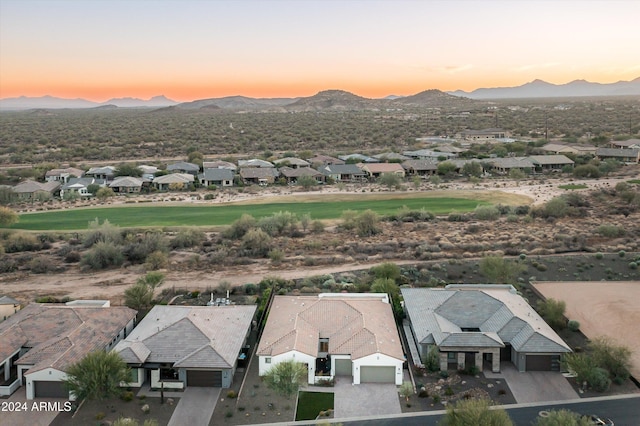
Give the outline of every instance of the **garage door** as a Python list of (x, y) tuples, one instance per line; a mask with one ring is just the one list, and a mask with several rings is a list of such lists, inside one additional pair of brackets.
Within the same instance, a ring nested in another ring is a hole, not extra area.
[(527, 355), (526, 360), (526, 371), (550, 371), (552, 366), (552, 355)]
[(360, 368), (360, 383), (395, 383), (395, 367), (375, 366), (364, 366)]
[(340, 376), (351, 376), (352, 374), (352, 361), (348, 359), (336, 359), (335, 362), (335, 375)]
[(64, 387), (62, 382), (56, 381), (34, 381), (34, 396), (37, 397), (60, 398), (69, 398), (69, 393)]
[(194, 387), (222, 387), (222, 371), (207, 371), (191, 370), (187, 370), (187, 386)]

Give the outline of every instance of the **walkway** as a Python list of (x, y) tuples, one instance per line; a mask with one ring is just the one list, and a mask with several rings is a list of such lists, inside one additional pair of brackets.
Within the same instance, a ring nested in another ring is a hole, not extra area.
[(484, 372), (485, 377), (490, 378), (503, 378), (507, 383), (515, 399), (518, 404), (525, 403), (571, 400), (580, 398), (579, 396), (563, 375), (558, 372), (542, 371), (518, 372), (513, 365), (503, 361), (501, 368), (501, 373), (492, 373), (486, 370)]
[(181, 393), (181, 397), (167, 426), (180, 426), (189, 425), (193, 426), (200, 425), (208, 425), (214, 410), (220, 394), (221, 388), (205, 387), (188, 387), (185, 391)]

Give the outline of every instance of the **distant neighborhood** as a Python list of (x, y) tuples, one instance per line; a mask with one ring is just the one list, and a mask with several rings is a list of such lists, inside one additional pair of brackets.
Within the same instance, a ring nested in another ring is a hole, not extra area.
[(103, 187), (102, 195), (146, 193), (160, 191), (175, 191), (194, 190), (198, 188), (214, 189), (253, 185), (264, 186), (276, 184), (310, 186), (325, 184), (380, 181), (384, 175), (394, 175), (401, 179), (427, 179), (435, 175), (453, 176), (462, 174), (484, 176), (492, 174), (505, 175), (515, 172), (527, 175), (552, 172), (571, 172), (576, 163), (572, 158), (595, 159), (602, 161), (612, 160), (622, 164), (640, 164), (640, 140), (612, 141), (605, 147), (564, 143), (547, 143), (539, 148), (544, 155), (468, 157), (471, 145), (479, 143), (502, 144), (513, 143), (500, 128), (461, 132), (459, 139), (426, 138), (422, 140), (428, 148), (400, 152), (387, 152), (370, 156), (360, 153), (332, 156), (317, 154), (304, 158), (288, 156), (268, 160), (260, 158), (240, 159), (234, 162), (223, 160), (206, 160), (201, 157), (199, 162), (179, 161), (161, 165), (129, 164), (92, 167), (87, 170), (74, 167), (47, 169), (43, 181), (25, 180), (14, 186), (3, 186), (11, 192), (12, 201), (43, 201), (56, 197), (68, 200), (96, 196)]

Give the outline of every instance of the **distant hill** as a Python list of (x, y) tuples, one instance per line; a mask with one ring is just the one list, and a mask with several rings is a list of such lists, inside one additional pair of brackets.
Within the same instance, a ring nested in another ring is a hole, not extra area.
[(536, 80), (517, 87), (483, 88), (477, 89), (471, 92), (459, 91), (447, 92), (452, 95), (478, 100), (491, 99), (534, 98), (590, 97), (613, 96), (636, 96), (640, 95), (640, 77), (630, 81), (622, 81), (608, 84), (594, 83), (583, 80), (576, 80), (565, 84), (557, 85), (540, 80)]
[(261, 110), (270, 107), (278, 107), (286, 105), (296, 101), (298, 98), (252, 98), (241, 96), (229, 96), (231, 97), (216, 98), (197, 100), (190, 102), (181, 103), (178, 107), (180, 109), (195, 109), (217, 107), (223, 109)]
[(66, 99), (49, 96), (35, 97), (30, 97), (23, 96), (15, 98), (0, 99), (0, 110), (17, 110), (40, 109), (80, 109), (101, 107), (105, 106), (127, 108), (153, 107), (154, 108), (171, 106), (179, 103), (163, 96), (157, 96), (148, 100), (126, 97), (128, 98), (115, 98), (102, 103), (95, 102), (82, 99)]
[(381, 106), (383, 101), (379, 100), (370, 99), (358, 96), (349, 92), (340, 90), (327, 90), (320, 92), (313, 96), (301, 98), (294, 102), (286, 106), (286, 109), (292, 111), (306, 111), (329, 110), (337, 111), (356, 110), (376, 110)]
[(430, 89), (411, 96), (408, 96), (392, 100), (392, 104), (401, 105), (427, 107), (440, 107), (463, 106), (474, 102), (462, 97), (455, 96), (435, 89)]

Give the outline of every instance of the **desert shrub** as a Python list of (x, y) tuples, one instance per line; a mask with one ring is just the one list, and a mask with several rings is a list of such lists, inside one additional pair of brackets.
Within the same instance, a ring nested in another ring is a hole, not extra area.
[(85, 248), (88, 248), (99, 242), (110, 242), (116, 244), (120, 244), (122, 241), (122, 233), (118, 226), (112, 225), (106, 218), (102, 224), (97, 217), (95, 220), (89, 222), (89, 229), (83, 236), (83, 244)]
[(625, 257), (626, 253), (624, 250), (620, 250), (618, 253), (618, 256), (621, 258)]
[(77, 251), (70, 251), (65, 257), (65, 262), (70, 263), (76, 263), (80, 261), (81, 259), (81, 254)]
[(523, 265), (513, 261), (507, 260), (499, 256), (488, 256), (480, 260), (480, 273), (492, 283), (501, 284), (509, 284), (514, 283), (518, 275), (527, 268)]
[(633, 270), (637, 269), (638, 267), (638, 263), (634, 261), (628, 264), (628, 267)]
[(600, 260), (603, 259), (604, 256), (603, 253), (599, 252), (595, 254), (596, 259)]
[(447, 220), (451, 222), (465, 222), (469, 220), (468, 216), (464, 214), (455, 212), (453, 212), (448, 215)]
[(99, 270), (111, 267), (119, 266), (124, 262), (124, 257), (120, 248), (111, 242), (98, 242), (93, 246), (91, 250), (84, 255), (81, 260), (81, 266), (85, 267), (92, 270)]
[(285, 255), (285, 254), (282, 250), (273, 248), (267, 254), (267, 255), (272, 262), (276, 263), (280, 262), (284, 259)]
[(630, 377), (631, 361), (631, 351), (628, 347), (615, 344), (606, 338), (600, 337), (591, 341), (589, 345), (593, 357), (597, 365), (607, 371), (612, 378), (618, 378), (622, 380), (626, 380)]
[(609, 373), (604, 368), (597, 367), (592, 370), (590, 375), (588, 376), (587, 381), (594, 390), (598, 392), (604, 392), (608, 390), (611, 384), (611, 379), (609, 379)]
[(251, 256), (260, 256), (262, 257), (267, 255), (270, 249), (271, 242), (271, 238), (264, 230), (257, 228), (259, 229), (250, 229), (242, 238), (242, 247), (245, 253)]
[(153, 271), (164, 268), (168, 265), (168, 259), (167, 254), (162, 251), (158, 250), (148, 255), (145, 261), (145, 269)]
[(344, 212), (343, 210), (341, 217), (342, 221), (340, 225), (341, 228), (347, 230), (351, 230), (355, 228), (356, 224), (356, 219), (358, 215), (357, 211), (351, 210), (345, 210)]
[(576, 320), (570, 320), (567, 322), (567, 326), (571, 331), (575, 332), (579, 331), (580, 327), (580, 323)]
[(255, 228), (257, 223), (256, 219), (252, 216), (247, 214), (243, 214), (239, 219), (234, 222), (230, 226), (224, 233), (225, 237), (232, 239), (239, 239), (243, 237), (249, 230)]
[(163, 234), (159, 232), (150, 232), (137, 236), (132, 234), (128, 234), (125, 242), (125, 246), (123, 252), (126, 258), (133, 263), (142, 263), (146, 261), (149, 255), (155, 252), (165, 252), (168, 250), (167, 245), (167, 241)]
[(180, 249), (187, 248), (199, 245), (207, 238), (204, 232), (196, 228), (188, 228), (179, 231), (177, 235), (171, 240), (170, 245), (172, 249)]
[(595, 165), (589, 164), (582, 165), (576, 166), (573, 170), (573, 176), (579, 178), (593, 178), (598, 179), (601, 175), (600, 170)]
[(50, 258), (41, 256), (37, 256), (32, 259), (29, 263), (29, 268), (32, 273), (39, 274), (49, 273), (55, 271), (56, 265)]
[(523, 205), (515, 207), (514, 212), (517, 215), (526, 215), (528, 214), (530, 210), (530, 206), (526, 205)]
[(234, 399), (232, 398), (236, 398), (237, 395), (235, 391), (231, 390), (227, 392), (227, 398)]
[(542, 318), (553, 328), (557, 330), (564, 328), (566, 324), (564, 319), (564, 315), (566, 307), (566, 302), (550, 298), (543, 301), (539, 300), (536, 306), (536, 309)]
[(134, 393), (131, 391), (124, 391), (121, 396), (121, 400), (127, 402), (129, 402), (133, 400), (134, 398)]
[(382, 231), (378, 226), (380, 220), (379, 215), (375, 212), (371, 210), (365, 210), (365, 211), (356, 216), (355, 228), (358, 236), (363, 237), (372, 236), (377, 234)]
[(480, 220), (484, 220), (491, 221), (498, 219), (500, 215), (500, 211), (494, 206), (481, 205), (476, 207), (474, 211), (474, 215), (476, 219)]
[(24, 232), (17, 232), (9, 235), (4, 244), (4, 248), (7, 253), (12, 253), (28, 251), (35, 251), (40, 249), (41, 245), (40, 241), (32, 234)]
[(394, 263), (388, 262), (372, 267), (370, 270), (376, 278), (384, 278), (389, 279), (396, 280), (400, 278), (401, 272), (399, 266)]
[(549, 217), (560, 218), (566, 216), (569, 210), (569, 206), (565, 198), (561, 197), (555, 197), (549, 201), (544, 205), (543, 212), (545, 217)]
[(248, 283), (244, 285), (244, 293), (248, 295), (252, 295), (256, 294), (257, 290), (257, 286), (255, 284), (251, 283)]
[(311, 231), (314, 233), (320, 233), (324, 232), (324, 225), (322, 221), (318, 220), (314, 220), (311, 224)]
[(609, 224), (603, 224), (597, 228), (596, 232), (602, 236), (610, 238), (622, 237), (625, 233), (625, 229), (623, 227)]

